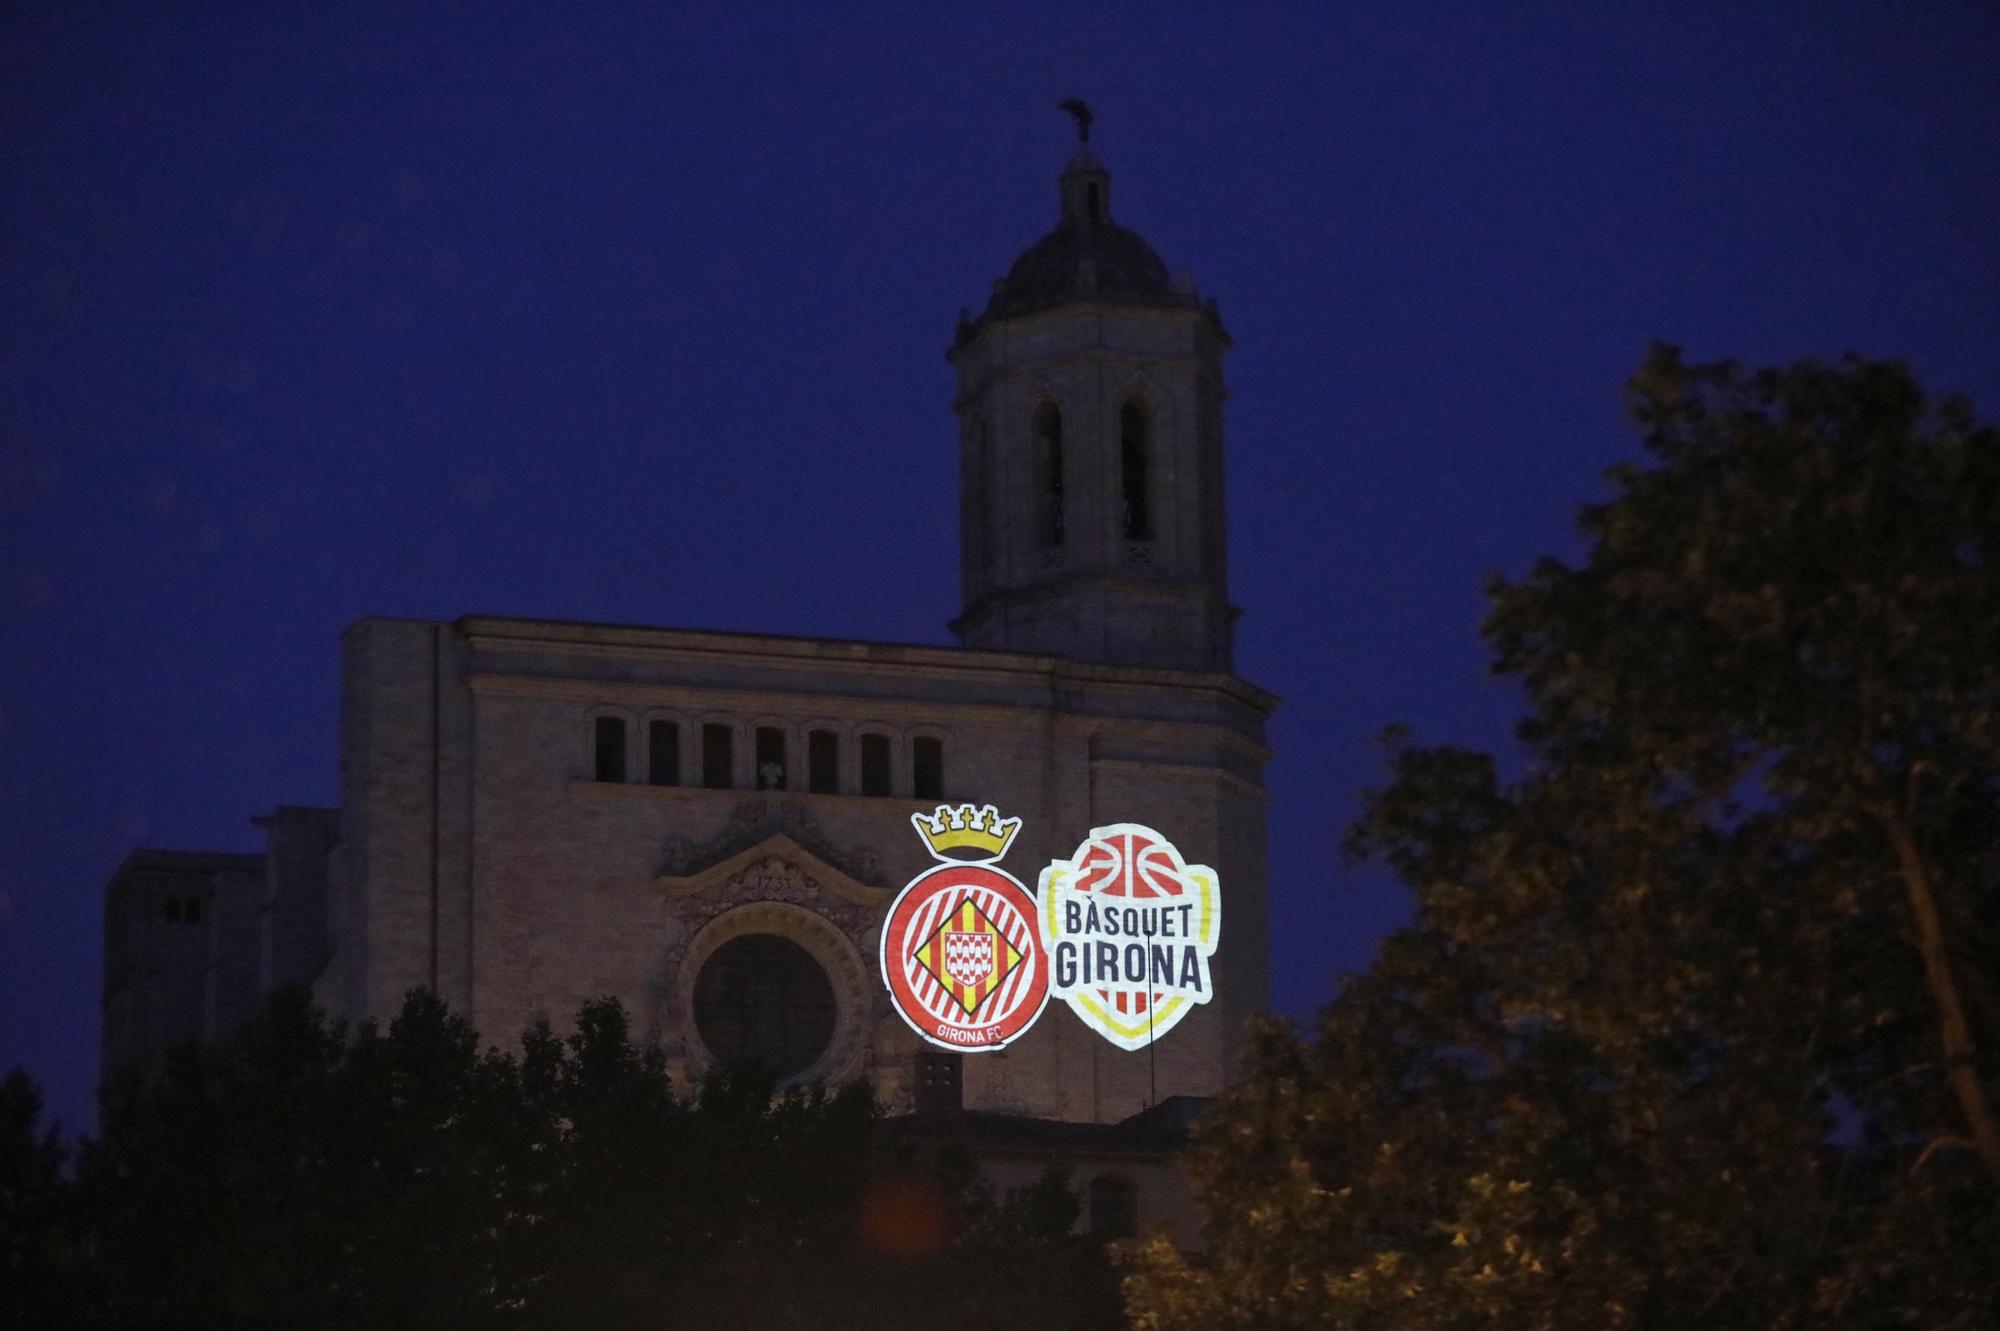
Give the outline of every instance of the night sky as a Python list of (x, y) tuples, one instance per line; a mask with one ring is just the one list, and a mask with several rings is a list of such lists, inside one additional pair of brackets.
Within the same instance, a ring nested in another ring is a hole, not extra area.
[(641, 6), (620, 17), (489, 3), (441, 16), (341, 5), (312, 17), (140, 15), (121, 5), (0, 19), (0, 993), (0, 1066), (24, 1062), (72, 1129), (93, 1123), (102, 886), (130, 848), (256, 849), (255, 813), (336, 799), (338, 634), (358, 616), (482, 613), (942, 643), (957, 601), (956, 456), (946, 349), (956, 319), (1055, 218), (1055, 177), (1074, 142), (1057, 100), (1088, 98), (1117, 216), (1218, 299), (1229, 332), (1228, 479), (1240, 674), (1282, 696), (1269, 775), (1277, 1002), (1304, 1016), (1407, 910), (1395, 885), (1341, 868), (1335, 846), (1379, 764), (1371, 739), (1399, 719), (1428, 739), (1505, 747), (1517, 698), (1484, 673), (1482, 579), (1577, 549), (1573, 516), (1635, 448), (1619, 394), (1650, 338), (1760, 364), (1852, 351), (1907, 360), (1927, 384), (2000, 408), (2000, 11), (1987, 4), (1736, 6), (1391, 6), (1034, 8), (911, 6), (868, 19)]

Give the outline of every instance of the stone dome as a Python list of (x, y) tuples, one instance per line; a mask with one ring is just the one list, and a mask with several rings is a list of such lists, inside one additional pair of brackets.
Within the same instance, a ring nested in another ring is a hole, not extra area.
[(1080, 298), (1125, 303), (1179, 303), (1164, 262), (1138, 234), (1111, 221), (1067, 220), (1024, 252), (995, 288), (986, 308), (987, 317), (1002, 317), (1030, 312)]
[(1176, 284), (1160, 256), (1135, 232), (1110, 220), (1110, 173), (1087, 147), (1073, 155), (1060, 177), (1061, 216), (1056, 228), (1024, 251), (995, 286), (979, 322), (1036, 312), (1074, 301), (1190, 307), (1200, 303), (1190, 283)]

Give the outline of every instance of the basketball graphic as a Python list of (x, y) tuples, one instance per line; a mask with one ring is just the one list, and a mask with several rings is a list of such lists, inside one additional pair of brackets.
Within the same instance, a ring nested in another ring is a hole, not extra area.
[(1190, 865), (1161, 833), (1141, 824), (1121, 823), (1096, 828), (1070, 859), (1053, 861), (1040, 877), (1037, 925), (1050, 967), (1052, 993), (1066, 1001), (1081, 1020), (1120, 1048), (1137, 1051), (1165, 1035), (1196, 1005), (1208, 1002), (1213, 992), (1209, 964), (1221, 931), (1218, 875), (1205, 865)]

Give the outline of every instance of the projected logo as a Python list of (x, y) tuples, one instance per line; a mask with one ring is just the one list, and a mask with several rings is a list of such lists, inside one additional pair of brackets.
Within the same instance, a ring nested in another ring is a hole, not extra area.
[(932, 815), (912, 814), (912, 823), (939, 865), (911, 881), (891, 904), (881, 935), (880, 965), (895, 1008), (906, 1023), (930, 1043), (967, 1052), (1001, 1048), (1027, 1030), (1040, 1015), (1049, 997), (1049, 975), (1035, 924), (1035, 901), (1022, 884), (995, 866), (1020, 830), (1020, 819), (1001, 819), (993, 806), (939, 806)]
[(1094, 829), (1070, 859), (1053, 861), (1040, 875), (1038, 929), (1051, 972), (1051, 989), (1087, 1025), (1124, 1050), (1139, 1050), (1172, 1030), (1196, 1004), (1208, 1003), (1213, 991), (1209, 965), (1221, 930), (1218, 875), (1208, 866), (1187, 864), (1163, 834), (1140, 824), (1120, 823)]

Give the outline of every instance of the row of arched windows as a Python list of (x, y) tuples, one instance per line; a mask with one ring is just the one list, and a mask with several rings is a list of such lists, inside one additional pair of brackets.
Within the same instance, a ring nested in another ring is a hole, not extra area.
[[(870, 728), (851, 736), (833, 728), (812, 727), (798, 737), (786, 726), (760, 725), (749, 728), (748, 782), (738, 780), (739, 725), (729, 721), (707, 720), (686, 727), (679, 718), (647, 717), (636, 738), (641, 749), (635, 755), (631, 720), (613, 712), (592, 717), (590, 737), (592, 778), (598, 782), (700, 787), (714, 789), (800, 790), (810, 793), (944, 799), (944, 740), (934, 735), (897, 736)], [(854, 747), (851, 768), (843, 762), (851, 740)]]
[[(1126, 400), (1119, 412), (1120, 528), (1124, 540), (1148, 541), (1154, 538), (1149, 484), (1151, 414), (1138, 398)], [(1046, 548), (1064, 545), (1066, 531), (1064, 442), (1062, 413), (1055, 403), (1046, 400), (1036, 408), (1032, 420), (1036, 529), (1038, 542)]]

